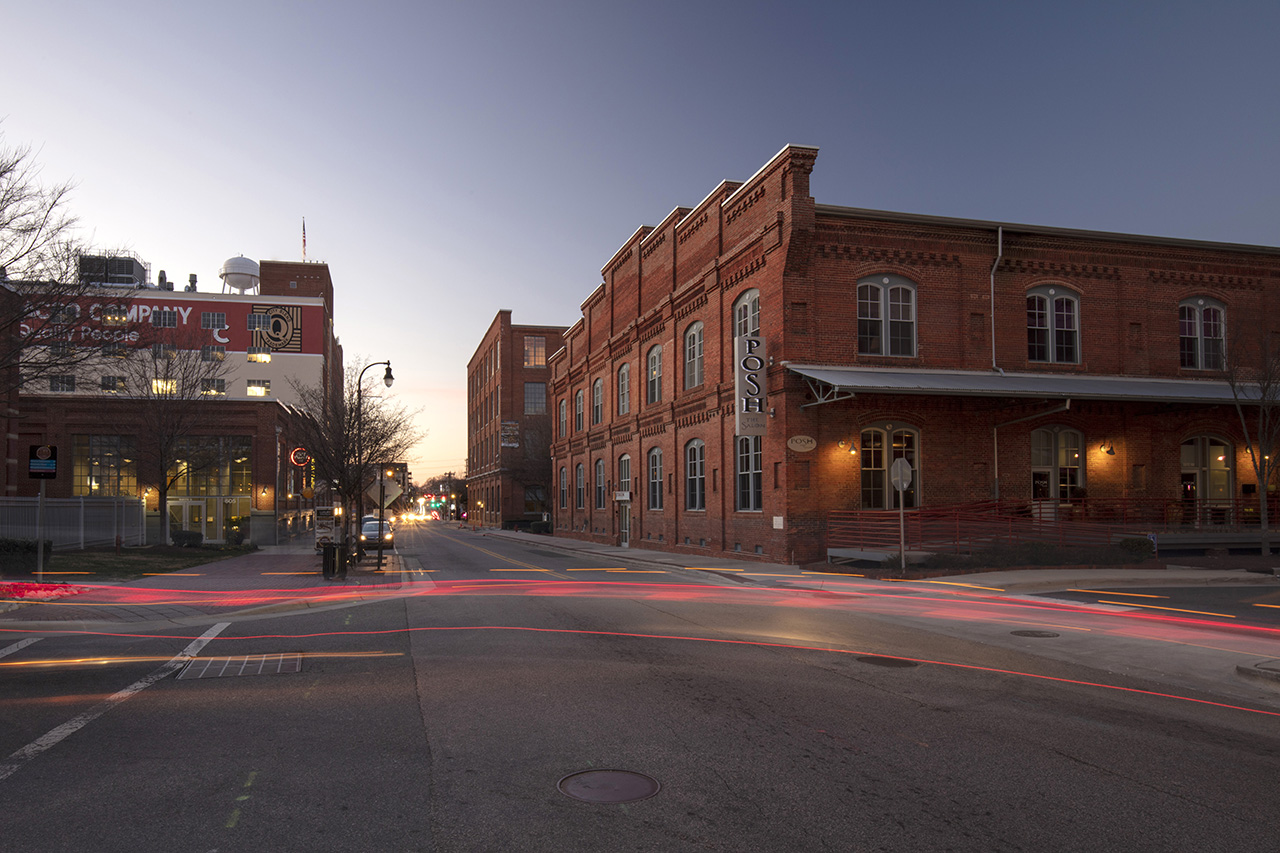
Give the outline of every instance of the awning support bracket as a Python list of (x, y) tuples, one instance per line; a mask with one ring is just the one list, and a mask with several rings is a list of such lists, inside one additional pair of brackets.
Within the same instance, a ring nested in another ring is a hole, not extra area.
[(801, 404), (800, 409), (847, 400), (854, 399), (856, 395), (845, 387), (829, 384), (801, 374), (815, 399), (813, 402)]

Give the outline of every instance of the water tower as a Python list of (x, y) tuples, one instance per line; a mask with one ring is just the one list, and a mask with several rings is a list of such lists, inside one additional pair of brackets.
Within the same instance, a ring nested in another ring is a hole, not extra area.
[(220, 269), (219, 276), (224, 282), (224, 293), (234, 291), (244, 294), (258, 292), (260, 280), (260, 270), (258, 262), (239, 256), (226, 260)]

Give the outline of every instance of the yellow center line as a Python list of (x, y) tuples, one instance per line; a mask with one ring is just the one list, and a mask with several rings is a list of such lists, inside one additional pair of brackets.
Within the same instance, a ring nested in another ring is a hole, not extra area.
[(546, 573), (552, 571), (544, 568), (492, 568), (488, 571), (495, 572), (541, 572)]
[(142, 573), (146, 576), (177, 577), (199, 577), (203, 576), (203, 573), (188, 573), (169, 572), (165, 573)]
[(743, 569), (731, 568), (716, 568), (694, 567), (685, 567), (689, 570), (698, 571), (725, 572), (743, 572)]
[(1258, 603), (1254, 603), (1253, 606), (1268, 608), (1280, 609), (1280, 605), (1275, 605)]
[(1216, 616), (1224, 618), (1237, 618), (1233, 615), (1166, 607), (1162, 607), (1131, 602), (1107, 601), (1101, 600), (1097, 603), (1135, 607), (1193, 614), (1198, 615), (1203, 615)]
[(967, 583), (939, 581), (935, 580), (927, 580), (921, 582), (926, 583), (948, 585), (992, 591), (1005, 591), (1005, 588), (996, 588)]
[(1067, 590), (1075, 592), (1096, 594), (1119, 595), (1133, 597), (1142, 597), (1160, 599), (1168, 599), (1168, 596), (1147, 594), (1127, 593), (1115, 591), (1108, 591), (1085, 589), (1073, 589)]
[(805, 575), (817, 575), (837, 577), (865, 577), (865, 575), (860, 574), (833, 572), (805, 571), (801, 571), (800, 574)]

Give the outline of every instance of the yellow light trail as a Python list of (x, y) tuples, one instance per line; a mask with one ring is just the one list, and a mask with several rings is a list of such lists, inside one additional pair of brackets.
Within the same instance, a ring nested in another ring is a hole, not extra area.
[(1216, 616), (1224, 618), (1238, 618), (1233, 615), (1184, 609), (1165, 607), (1129, 602), (1110, 601), (1100, 600), (1099, 603), (1143, 608), (1202, 615)]
[(1072, 588), (1067, 591), (1094, 594), (1119, 595), (1131, 597), (1141, 597), (1159, 599), (1168, 599), (1169, 596), (1156, 595), (1150, 594), (1127, 593), (1123, 592)]

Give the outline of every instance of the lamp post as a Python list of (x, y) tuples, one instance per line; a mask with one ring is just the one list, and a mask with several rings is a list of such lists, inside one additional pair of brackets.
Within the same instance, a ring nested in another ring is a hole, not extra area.
[[(356, 479), (357, 487), (357, 504), (359, 512), (358, 524), (363, 524), (364, 463), (362, 443), (363, 422), (362, 407), (362, 384), (364, 373), (376, 365), (385, 365), (386, 369), (383, 380), (386, 386), (391, 387), (394, 381), (390, 360), (371, 363), (364, 368), (359, 375), (357, 383), (357, 434), (356, 449), (357, 475)], [(364, 549), (357, 538), (358, 557), (362, 558)]]

